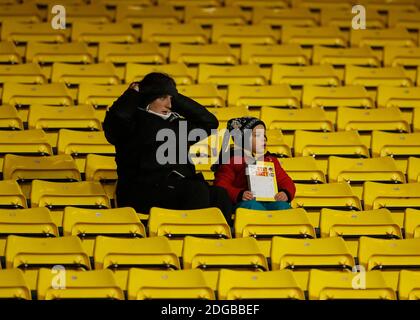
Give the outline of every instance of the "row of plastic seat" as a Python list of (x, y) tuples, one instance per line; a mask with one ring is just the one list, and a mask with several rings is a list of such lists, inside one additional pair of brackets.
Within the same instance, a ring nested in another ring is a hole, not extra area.
[[(216, 297), (220, 300), (257, 299), (282, 299), (305, 300), (305, 293), (298, 285), (292, 271), (288, 270), (282, 270), (262, 272), (252, 272), (223, 269), (219, 272), (218, 279), (217, 295), (207, 283), (203, 271), (196, 269), (188, 270), (164, 271), (133, 268), (128, 272), (128, 280), (126, 296), (128, 300), (167, 299), (197, 299), (214, 300)], [(380, 271), (370, 271), (362, 274), (336, 271), (324, 271), (313, 269), (309, 273), (308, 296), (309, 300), (354, 299), (419, 300), (420, 273), (415, 271), (403, 270), (399, 273), (397, 290), (393, 289), (386, 281)], [(35, 296), (37, 300), (76, 299), (94, 299), (125, 300), (125, 295), (123, 291), (118, 285), (113, 272), (109, 270), (79, 271), (52, 270), (43, 268), (39, 272)], [(0, 297), (6, 299), (21, 299), (32, 300), (32, 294), (21, 270), (17, 269), (0, 270)], [(363, 285), (354, 285), (358, 279), (363, 279)]]
[[(96, 23), (127, 22), (135, 26), (151, 21), (158, 21), (162, 23), (171, 24), (183, 22), (188, 23), (197, 23), (205, 26), (217, 24), (232, 24), (236, 25), (257, 24), (267, 24), (272, 26), (281, 27), (286, 25), (314, 27), (318, 25), (327, 26), (333, 25), (350, 29), (352, 17), (348, 8), (322, 8), (320, 14), (312, 11), (308, 8), (285, 8), (281, 9), (260, 7), (256, 7), (251, 10), (242, 10), (239, 6), (207, 7), (201, 7), (194, 4), (176, 9), (170, 5), (144, 6), (140, 4), (118, 4), (114, 10), (108, 8), (106, 4), (94, 3), (88, 5), (76, 3), (72, 5), (67, 4), (66, 11), (66, 23), (70, 24), (80, 21), (88, 21)], [(367, 12), (369, 19), (367, 24), (368, 28), (402, 27), (419, 28), (418, 11), (410, 11), (390, 10), (387, 17), (380, 14), (378, 8), (368, 8)], [(50, 3), (46, 10), (39, 9), (34, 2), (25, 2), (19, 5), (14, 4), (2, 7), (4, 14), (0, 16), (0, 22), (11, 18), (15, 21), (30, 23), (46, 21), (51, 21), (54, 16), (51, 12), (51, 7), (56, 3)]]

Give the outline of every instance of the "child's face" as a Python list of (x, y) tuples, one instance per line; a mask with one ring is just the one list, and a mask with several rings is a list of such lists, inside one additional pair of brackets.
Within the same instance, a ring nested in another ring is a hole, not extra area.
[(253, 128), (252, 135), (252, 144), (251, 142), (252, 148), (252, 152), (258, 155), (261, 155), (265, 153), (266, 143), (265, 129), (263, 125), (261, 124), (260, 124)]

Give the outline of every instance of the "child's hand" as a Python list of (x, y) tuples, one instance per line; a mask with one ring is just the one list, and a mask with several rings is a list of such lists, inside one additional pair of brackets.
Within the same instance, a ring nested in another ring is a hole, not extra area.
[(282, 191), (278, 193), (277, 193), (274, 198), (275, 198), (276, 201), (288, 201), (288, 197), (286, 193)]
[(242, 196), (242, 200), (253, 200), (254, 198), (254, 196), (252, 192), (250, 191), (245, 191)]

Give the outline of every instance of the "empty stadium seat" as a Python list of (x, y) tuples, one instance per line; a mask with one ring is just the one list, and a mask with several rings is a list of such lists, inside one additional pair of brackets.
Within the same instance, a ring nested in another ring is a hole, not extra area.
[(155, 42), (161, 44), (176, 43), (199, 44), (205, 44), (209, 42), (209, 35), (200, 25), (191, 23), (179, 24), (168, 24), (166, 25), (159, 22), (145, 22), (142, 27), (142, 42)]
[(324, 110), (320, 108), (291, 109), (265, 107), (261, 109), (261, 119), (265, 124), (267, 129), (280, 129), (283, 133), (289, 131), (301, 130), (326, 131), (333, 131), (334, 127), (333, 123), (327, 119), (327, 116)]
[(207, 44), (199, 45), (189, 44), (173, 43), (170, 48), (169, 61), (172, 63), (183, 63), (191, 65), (199, 64), (203, 63), (216, 64), (226, 64), (233, 65), (237, 64), (238, 60), (235, 54), (230, 49), (229, 45), (223, 43), (215, 44)]
[(238, 208), (235, 213), (235, 220), (234, 224), (235, 234), (235, 238), (252, 237), (258, 240), (259, 247), (266, 257), (269, 257), (271, 252), (271, 241), (274, 236), (278, 236), (294, 238), (316, 238), (315, 230), (311, 223), (309, 215), (302, 208), (277, 211), (260, 211), (241, 208)]
[(263, 7), (255, 7), (253, 11), (252, 22), (254, 24), (267, 24), (273, 27), (281, 27), (289, 25), (291, 26), (306, 27), (313, 27), (319, 24), (319, 19), (318, 15), (312, 13), (309, 9), (305, 8), (269, 8), (265, 6)]
[(373, 157), (384, 156), (391, 156), (398, 159), (404, 157), (415, 156), (419, 154), (420, 150), (420, 133), (392, 133), (377, 131), (373, 131), (372, 136), (372, 143), (371, 145)]
[(27, 84), (43, 84), (47, 82), (47, 80), (44, 75), (39, 65), (35, 63), (25, 63), (27, 64), (4, 65), (0, 65), (0, 83), (11, 82)]
[(381, 62), (371, 49), (369, 47), (355, 48), (357, 47), (347, 48), (332, 48), (320, 46), (315, 46), (313, 52), (313, 64), (330, 64), (336, 67), (339, 67), (347, 65), (355, 65), (362, 66), (379, 67), (381, 66)]
[(330, 271), (310, 270), (308, 292), (310, 300), (316, 300), (359, 299), (370, 299), (387, 300), (396, 300), (397, 296), (392, 287), (388, 285), (385, 279), (380, 271), (373, 271), (361, 273)]
[(399, 300), (420, 300), (420, 272), (405, 270), (401, 270), (399, 277), (399, 281), (398, 288)]
[(156, 43), (145, 43), (125, 44), (102, 42), (99, 44), (98, 55), (98, 62), (111, 62), (115, 64), (136, 63), (143, 63), (162, 64), (166, 62), (166, 58), (165, 54), (161, 51)]
[(414, 133), (415, 132), (419, 132), (420, 130), (420, 111), (416, 109), (415, 109), (413, 113), (413, 122), (412, 124)]
[(367, 271), (374, 270), (388, 271), (403, 269), (418, 269), (420, 264), (420, 239), (411, 239), (389, 240), (378, 239), (367, 237), (361, 237), (359, 241), (359, 251), (358, 253), (359, 263), (364, 266)]
[(401, 109), (410, 109), (420, 107), (420, 87), (411, 87), (405, 88), (401, 87), (379, 86), (378, 89), (377, 101), (378, 107), (397, 107)]
[(303, 157), (299, 157), (287, 158), (278, 159), (283, 169), (285, 170), (295, 183), (307, 183), (311, 184), (326, 183), (327, 181), (324, 173), (318, 165), (316, 160), (310, 156)]
[(84, 43), (76, 43), (78, 42), (71, 43), (53, 44), (33, 42), (29, 42), (27, 46), (26, 53), (26, 61), (31, 62), (43, 64), (51, 64), (55, 62), (72, 63), (79, 63), (88, 64), (94, 62), (94, 57), (90, 53)]
[(127, 63), (126, 68), (125, 82), (128, 83), (141, 80), (145, 75), (151, 72), (160, 72), (165, 73), (172, 77), (175, 81), (177, 85), (190, 85), (194, 83), (195, 79), (190, 73), (186, 65), (182, 63), (178, 63), (161, 65), (149, 65), (143, 64)]
[(257, 273), (249, 271), (237, 271), (224, 269), (220, 271), (218, 287), (218, 299), (223, 300), (262, 299), (283, 299), (304, 300), (305, 298), (304, 293), (297, 283), (293, 275), (293, 272), (289, 270), (283, 270), (269, 271), (261, 273)]
[(405, 211), (404, 227), (405, 233), (405, 238), (420, 238), (420, 210), (416, 209), (407, 208)]
[(406, 28), (409, 30), (419, 30), (420, 28), (420, 18), (417, 13), (416, 11), (408, 12), (410, 11), (402, 10), (390, 10), (388, 13), (388, 21), (389, 27), (393, 28), (396, 27), (401, 27)]
[[(210, 7), (214, 6), (217, 7), (222, 5), (221, 0), (158, 0), (158, 4), (161, 5), (169, 5), (184, 8), (191, 5), (199, 6), (204, 7)], [(149, 1), (151, 0), (147, 0), (145, 1)], [(111, 0), (114, 1), (116, 0)]]
[(118, 300), (124, 300), (124, 294), (121, 288), (118, 286), (112, 271), (108, 270), (102, 270), (86, 271), (84, 272), (67, 270), (63, 271), (58, 270), (55, 272), (49, 269), (43, 268), (39, 270), (37, 286), (37, 300), (54, 300), (77, 299), (95, 299)]
[(15, 2), (10, 4), (2, 3), (2, 11), (0, 14), (0, 23), (3, 23), (5, 21), (10, 21), (10, 20), (23, 23), (38, 23), (44, 20), (45, 16), (44, 12), (38, 9), (35, 3), (21, 3), (17, 4)]
[(384, 49), (384, 66), (393, 66), (414, 67), (418, 67), (420, 64), (420, 48), (406, 48), (402, 47), (386, 46)]
[(108, 86), (86, 83), (82, 83), (79, 85), (78, 98), (78, 104), (88, 104), (92, 105), (96, 108), (105, 108), (113, 103), (127, 88), (126, 84)]
[(399, 87), (408, 87), (412, 86), (412, 81), (408, 75), (404, 71), (403, 67), (393, 67), (373, 68), (361, 67), (357, 66), (347, 65), (345, 72), (345, 84), (348, 85), (362, 85), (362, 86), (375, 88), (381, 85), (385, 85)]
[(59, 63), (54, 63), (52, 67), (52, 74), (51, 78), (52, 82), (58, 82), (64, 83), (69, 86), (70, 85), (78, 85), (81, 83), (87, 83), (108, 85), (112, 85), (119, 84), (120, 80), (112, 63), (102, 63), (87, 65), (79, 65)]
[(234, 84), (249, 85), (264, 85), (268, 83), (268, 79), (266, 77), (258, 66), (253, 64), (251, 65), (223, 66), (212, 65), (206, 64), (200, 64), (198, 68), (198, 83), (214, 83), (220, 86), (225, 86)]
[(273, 66), (271, 78), (271, 84), (281, 84), (285, 83), (295, 87), (299, 87), (305, 85), (334, 86), (340, 86), (340, 80), (334, 71), (333, 67), (329, 65), (325, 65), (297, 66), (293, 66), (279, 65), (277, 64)]
[(358, 30), (352, 29), (350, 33), (350, 38), (351, 46), (357, 47), (361, 47), (366, 46), (376, 48), (382, 48), (385, 46), (416, 47), (416, 41), (414, 37), (404, 28), (389, 28), (391, 29), (365, 30)]
[(29, 287), (25, 279), (22, 271), (18, 269), (7, 269), (3, 270), (0, 270), (0, 299), (12, 299), (27, 300), (31, 300), (31, 292)]
[(22, 120), (21, 120), (15, 107), (9, 104), (3, 104), (5, 105), (0, 105), (0, 129), (3, 130), (22, 130), (24, 129)]
[(290, 26), (284, 26), (282, 29), (282, 42), (287, 44), (288, 43), (296, 43), (304, 47), (319, 45), (342, 47), (346, 47), (348, 42), (347, 35), (339, 30), (339, 28), (335, 26), (324, 26), (320, 27), (316, 26), (311, 28)]
[(409, 157), (408, 159), (407, 168), (407, 174), (408, 182), (420, 182), (420, 158), (413, 157)]
[(18, 183), (14, 180), (0, 180), (0, 209), (20, 209), (27, 208), (27, 202), (25, 197)]
[(257, 44), (265, 44), (263, 45), (276, 44), (280, 37), (279, 32), (271, 29), (269, 25), (255, 25), (233, 26), (229, 25), (215, 24), (212, 29), (212, 35), (211, 39), (213, 43), (226, 43), (233, 46), (241, 45), (246, 43)]
[(198, 84), (179, 86), (177, 88), (179, 92), (193, 99), (199, 103), (207, 107), (225, 107), (226, 105), (225, 97), (218, 91), (216, 84), (206, 83), (204, 84)]
[(351, 6), (351, 5), (349, 1), (324, 0), (292, 0), (292, 3), (294, 7), (301, 7), (311, 9), (309, 10), (317, 12), (319, 11), (326, 8), (339, 10), (340, 9), (348, 9), (350, 12)]
[(266, 147), (267, 151), (279, 158), (290, 157), (292, 156), (291, 148), (289, 144), (284, 140), (284, 136), (280, 130), (273, 129), (275, 130), (266, 130), (266, 138), (267, 136)]
[(22, 62), (22, 58), (18, 52), (16, 47), (12, 41), (0, 41), (0, 61), (1, 63), (10, 64), (15, 64), (20, 63)]
[(198, 24), (202, 26), (212, 26), (216, 24), (231, 25), (245, 25), (249, 23), (251, 19), (251, 12), (244, 11), (237, 7), (230, 6), (222, 7), (214, 7), (208, 8), (193, 6), (187, 6), (185, 9), (185, 15), (184, 19), (185, 23), (193, 23)]
[(260, 7), (275, 8), (284, 8), (288, 6), (287, 2), (283, 0), (262, 0), (258, 1), (246, 0), (225, 0), (226, 7), (227, 6), (237, 6), (243, 9), (248, 9)]
[(293, 93), (289, 85), (285, 84), (275, 85), (248, 86), (233, 84), (228, 86), (228, 99), (229, 105), (260, 107), (264, 107), (268, 106), (275, 107), (300, 108), (300, 101)]
[(219, 108), (215, 108), (208, 110), (214, 115), (215, 115), (219, 122), (219, 128), (221, 129), (226, 128), (227, 123), (230, 119), (235, 118), (247, 116), (249, 116), (249, 112), (247, 107), (243, 106), (239, 106), (235, 107)]
[(329, 108), (344, 107), (354, 107), (375, 108), (375, 102), (369, 95), (367, 91), (363, 86), (357, 85), (353, 86), (331, 87), (324, 87), (309, 85), (305, 85), (303, 88), (302, 101), (303, 107), (325, 107)]
[(297, 44), (268, 45), (262, 46), (258, 44), (250, 44), (246, 43), (242, 45), (241, 52), (241, 64), (253, 64), (268, 65), (277, 64), (300, 65), (306, 65), (309, 63), (309, 59), (304, 50)]
[(117, 166), (114, 157), (110, 156), (105, 156), (93, 154), (88, 154), (86, 158), (86, 163), (85, 176), (87, 181), (98, 181), (103, 182), (112, 181), (116, 181), (118, 177), (116, 172)]
[(134, 3), (129, 4), (125, 3), (119, 4), (116, 9), (116, 22), (127, 22), (134, 26), (142, 25), (147, 22), (159, 22), (165, 24), (175, 24), (179, 23), (182, 17), (182, 12), (178, 11), (173, 7), (168, 5), (156, 6), (145, 6), (140, 3)]
[(71, 38), (73, 42), (97, 43), (104, 42), (129, 43), (135, 43), (137, 39), (137, 36), (134, 31), (130, 24), (126, 22), (120, 23), (111, 23), (97, 24), (89, 22), (78, 21), (72, 25), (72, 29)]
[(1, 36), (1, 40), (10, 41), (17, 43), (37, 42), (58, 43), (62, 43), (66, 42), (70, 36), (70, 29), (54, 29), (51, 27), (51, 23), (47, 22), (31, 23), (21, 23), (17, 21), (10, 20), (2, 22)]
[(416, 0), (397, 0), (390, 2), (388, 2), (384, 0), (364, 0), (365, 5), (368, 9), (377, 10), (385, 14), (395, 10), (399, 10), (406, 11), (410, 12), (417, 11), (417, 7), (415, 1)]
[[(113, 12), (111, 12), (106, 8), (105, 4), (97, 3), (90, 3), (81, 5), (75, 4), (74, 5), (68, 4), (66, 6), (66, 25), (73, 25), (79, 21), (99, 24), (103, 24), (110, 23), (113, 19)], [(49, 12), (48, 21), (51, 21), (54, 15), (51, 11), (54, 4), (50, 4), (48, 9)]]
[[(322, 26), (336, 26), (343, 30), (349, 30), (352, 26), (352, 22), (354, 18), (354, 14), (349, 14), (350, 10), (348, 8), (344, 9), (344, 8), (339, 9), (337, 8), (330, 8), (326, 7), (321, 10), (320, 19)], [(367, 29), (381, 29), (386, 28), (386, 17), (380, 15), (378, 11), (373, 9), (368, 9), (370, 10), (366, 10), (366, 16), (369, 16), (369, 19), (366, 19), (365, 23)]]
[(124, 208), (111, 209), (107, 209), (99, 211), (94, 209), (85, 209), (73, 207), (67, 207), (64, 209), (63, 222), (63, 232), (64, 236), (75, 235), (82, 239), (83, 246), (89, 255), (93, 257), (93, 249), (96, 236), (101, 235), (111, 237), (129, 238), (146, 237), (145, 229), (134, 209), (128, 207)]

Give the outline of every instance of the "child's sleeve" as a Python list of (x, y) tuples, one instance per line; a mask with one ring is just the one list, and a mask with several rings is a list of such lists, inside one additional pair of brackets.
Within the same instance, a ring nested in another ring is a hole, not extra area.
[(285, 192), (288, 197), (288, 202), (292, 201), (295, 195), (296, 189), (295, 185), (293, 181), (281, 166), (277, 159), (276, 160), (276, 178), (278, 187), (278, 191), (281, 192), (281, 191)]
[(222, 187), (226, 190), (233, 204), (235, 204), (240, 201), (239, 197), (242, 198), (242, 195), (245, 190), (240, 188), (234, 187), (233, 184), (235, 180), (236, 173), (232, 164), (223, 164), (218, 167), (215, 176), (214, 185)]

